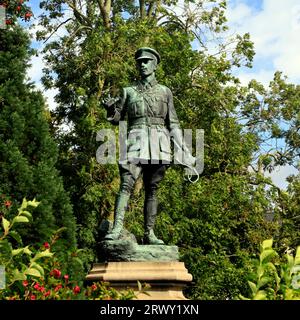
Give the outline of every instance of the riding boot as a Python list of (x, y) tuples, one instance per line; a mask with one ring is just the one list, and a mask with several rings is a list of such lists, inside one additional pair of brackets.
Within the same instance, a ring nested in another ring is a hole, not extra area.
[(162, 245), (165, 243), (164, 242), (156, 237), (153, 230), (157, 213), (157, 199), (155, 198), (149, 198), (151, 199), (146, 199), (144, 209), (144, 244), (157, 245)]
[(120, 236), (123, 226), (124, 217), (127, 207), (130, 196), (130, 194), (124, 192), (120, 192), (118, 196), (115, 204), (114, 225), (112, 231), (107, 234), (104, 239), (107, 240), (117, 240)]

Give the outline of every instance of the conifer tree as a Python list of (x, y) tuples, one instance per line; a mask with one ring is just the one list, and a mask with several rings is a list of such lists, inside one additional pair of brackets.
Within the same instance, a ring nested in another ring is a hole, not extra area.
[(21, 27), (16, 24), (0, 31), (0, 177), (0, 192), (5, 199), (10, 199), (15, 206), (25, 197), (31, 199), (35, 198), (42, 203), (34, 211), (33, 220), (29, 227), (20, 231), (29, 243), (41, 243), (49, 239), (50, 235), (60, 227), (67, 227), (61, 236), (69, 247), (75, 246), (75, 221), (68, 195), (64, 189), (62, 180), (56, 167), (57, 159), (57, 147), (50, 135), (47, 117), (48, 114), (42, 94), (26, 79), (26, 72), (29, 65), (29, 60), (32, 54), (29, 37)]

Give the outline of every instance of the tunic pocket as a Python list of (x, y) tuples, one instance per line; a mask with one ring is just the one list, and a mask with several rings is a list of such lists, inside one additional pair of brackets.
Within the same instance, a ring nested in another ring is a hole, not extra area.
[(135, 117), (139, 117), (144, 116), (144, 104), (143, 99), (139, 99), (137, 100), (131, 101), (128, 106), (128, 112), (129, 116), (134, 118)]

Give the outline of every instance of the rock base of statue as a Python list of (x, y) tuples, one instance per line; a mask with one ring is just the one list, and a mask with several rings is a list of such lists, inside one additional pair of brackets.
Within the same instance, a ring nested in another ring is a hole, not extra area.
[[(110, 261), (179, 261), (178, 246), (158, 245), (139, 245), (136, 239), (136, 237), (125, 228), (123, 228), (118, 240), (103, 240), (99, 242), (98, 249), (98, 259), (103, 262)], [(101, 233), (104, 239), (105, 235), (112, 229), (112, 224), (110, 221), (104, 220), (101, 225)]]
[[(120, 236), (118, 240), (104, 240), (99, 242), (98, 251), (98, 260), (104, 263), (95, 263), (86, 278), (87, 283), (98, 282), (109, 282), (109, 286), (119, 290), (133, 289), (137, 300), (186, 300), (182, 291), (192, 280), (192, 275), (188, 273), (183, 262), (179, 262), (178, 246), (156, 245), (139, 245), (134, 235), (123, 228)], [(112, 224), (108, 221), (103, 221), (100, 231), (103, 237), (112, 229)]]
[(86, 282), (109, 282), (110, 286), (118, 290), (126, 290), (130, 289), (134, 291), (137, 300), (186, 300), (182, 292), (182, 291), (192, 280), (192, 275), (188, 273), (183, 262), (175, 261), (125, 261), (123, 262), (119, 261), (117, 262), (95, 263), (86, 278)]
[(101, 254), (104, 258), (105, 261), (164, 261), (179, 261), (178, 246), (156, 245), (139, 245), (135, 242), (130, 240), (111, 240), (101, 242), (100, 246)]

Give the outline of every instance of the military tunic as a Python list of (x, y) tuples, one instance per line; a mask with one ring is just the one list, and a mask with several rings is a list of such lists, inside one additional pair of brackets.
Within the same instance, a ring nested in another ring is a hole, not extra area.
[(147, 162), (155, 163), (160, 160), (168, 164), (171, 160), (170, 135), (170, 131), (180, 127), (176, 112), (173, 103), (173, 96), (169, 88), (160, 84), (154, 79), (152, 82), (146, 83), (139, 82), (132, 86), (123, 88), (123, 93), (121, 98), (116, 105), (114, 109), (109, 112), (108, 119), (112, 124), (117, 124), (122, 120), (127, 120), (128, 124), (127, 149), (127, 157), (130, 162), (139, 163), (148, 163)]

